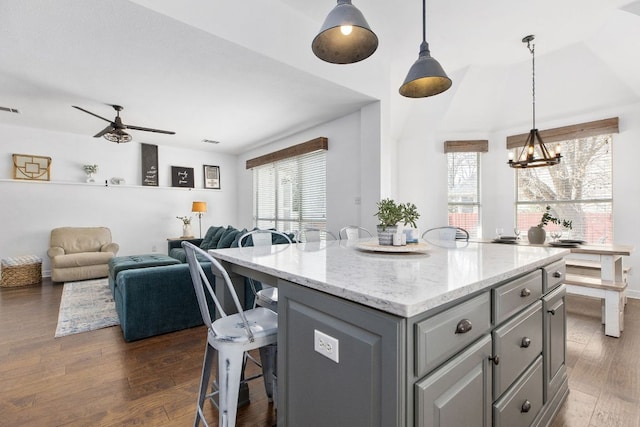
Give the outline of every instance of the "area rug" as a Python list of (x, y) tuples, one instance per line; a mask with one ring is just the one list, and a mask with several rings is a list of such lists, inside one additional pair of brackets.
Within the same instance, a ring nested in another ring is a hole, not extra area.
[(114, 326), (119, 324), (114, 301), (108, 283), (108, 278), (73, 282), (65, 282), (60, 305), (58, 321), (55, 338), (83, 332)]

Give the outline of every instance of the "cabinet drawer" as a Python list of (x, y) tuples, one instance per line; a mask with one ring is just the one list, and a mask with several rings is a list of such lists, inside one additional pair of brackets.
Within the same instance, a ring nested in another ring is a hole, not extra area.
[(415, 325), (415, 376), (420, 377), (428, 373), (457, 352), (470, 344), (490, 329), (490, 294), (486, 292), (482, 294), (432, 317), (420, 322)]
[(543, 344), (543, 324), (542, 301), (537, 302), (493, 332), (493, 356), (499, 356), (499, 364), (494, 366), (493, 373), (494, 377), (493, 384), (493, 396), (496, 400), (542, 352)]
[(530, 426), (543, 405), (543, 381), (542, 356), (539, 356), (536, 360), (527, 370), (507, 393), (493, 405), (493, 415), (494, 427)]
[(565, 260), (561, 260), (554, 263), (548, 265), (543, 268), (543, 292), (546, 293), (553, 289), (562, 283), (565, 278), (566, 272)]
[(542, 294), (542, 270), (537, 270), (520, 278), (504, 284), (493, 290), (493, 320), (496, 325), (507, 319), (528, 305), (541, 298)]

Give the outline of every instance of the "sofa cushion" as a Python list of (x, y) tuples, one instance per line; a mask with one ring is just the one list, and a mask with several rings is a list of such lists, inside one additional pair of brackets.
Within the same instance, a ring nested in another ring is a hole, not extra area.
[(83, 253), (74, 253), (66, 255), (60, 255), (56, 256), (51, 259), (51, 266), (54, 268), (68, 268), (90, 266), (104, 264), (105, 267), (114, 254), (110, 252), (85, 252)]
[(200, 248), (205, 250), (212, 249), (216, 247), (220, 237), (225, 228), (221, 226), (211, 226), (207, 231), (200, 245)]

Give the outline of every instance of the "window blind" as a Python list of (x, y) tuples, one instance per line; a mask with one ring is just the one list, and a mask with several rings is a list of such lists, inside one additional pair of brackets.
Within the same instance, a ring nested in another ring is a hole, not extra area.
[(268, 228), (273, 227), (281, 231), (294, 232), (310, 227), (326, 229), (326, 150), (317, 151), (287, 158), (253, 168), (254, 188), (254, 224), (260, 228)]

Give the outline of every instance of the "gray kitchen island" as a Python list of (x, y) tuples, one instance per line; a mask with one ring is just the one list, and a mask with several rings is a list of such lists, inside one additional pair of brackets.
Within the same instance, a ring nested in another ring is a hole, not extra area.
[(279, 288), (278, 378), (278, 426), (504, 426), (547, 425), (567, 396), (565, 293), (562, 283), (565, 274), (564, 257), (569, 250), (544, 247), (469, 243), (452, 249), (423, 244), (392, 254), (367, 242), (336, 241), (213, 250), (209, 252), (222, 262), (240, 290), (246, 276)]

